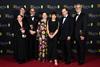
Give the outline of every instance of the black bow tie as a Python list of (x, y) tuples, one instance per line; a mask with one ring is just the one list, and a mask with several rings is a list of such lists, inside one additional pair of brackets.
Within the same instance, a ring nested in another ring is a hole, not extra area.
[(76, 16), (79, 16), (79, 14), (76, 14)]
[(66, 18), (68, 17), (64, 17), (62, 18)]

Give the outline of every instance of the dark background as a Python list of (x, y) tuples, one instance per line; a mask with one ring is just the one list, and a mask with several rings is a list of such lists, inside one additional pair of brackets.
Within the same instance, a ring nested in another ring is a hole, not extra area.
[(11, 32), (11, 24), (16, 16), (17, 16), (18, 12), (18, 9), (23, 6), (27, 8), (27, 10), (31, 7), (37, 8), (36, 9), (37, 13), (41, 12), (39, 11), (43, 11), (43, 10), (48, 12), (49, 14), (51, 10), (56, 10), (58, 14), (58, 17), (60, 16), (59, 14), (61, 14), (61, 8), (65, 6), (66, 7), (68, 7), (72, 16), (74, 15), (74, 10), (73, 6), (75, 3), (79, 3), (83, 4), (83, 11), (88, 14), (89, 18), (89, 21), (87, 25), (86, 24), (87, 28), (88, 36), (87, 42), (88, 52), (93, 53), (100, 53), (100, 0), (0, 0), (0, 55), (4, 55), (13, 54), (13, 48), (12, 50), (13, 41), (12, 43), (13, 34)]

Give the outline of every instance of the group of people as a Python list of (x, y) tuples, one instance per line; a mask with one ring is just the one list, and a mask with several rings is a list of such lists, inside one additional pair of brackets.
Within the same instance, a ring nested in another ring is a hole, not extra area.
[(54, 11), (51, 12), (51, 16), (49, 18), (48, 15), (46, 12), (43, 12), (39, 15), (41, 16), (36, 16), (36, 10), (33, 8), (31, 8), (29, 12), (30, 14), (31, 15), (26, 15), (25, 12), (25, 8), (20, 8), (19, 13), (16, 20), (13, 23), (12, 27), (14, 35), (14, 57), (15, 57), (17, 62), (19, 63), (23, 63), (32, 58), (36, 60), (43, 61), (47, 60), (51, 63), (52, 61), (57, 67), (58, 63), (58, 50), (57, 52), (58, 44), (58, 40), (59, 42), (59, 43), (62, 48), (62, 50), (61, 48), (64, 58), (64, 60), (66, 64), (70, 64), (72, 60), (72, 51), (71, 42), (75, 40), (76, 42), (77, 48), (76, 46), (77, 54), (77, 59), (79, 63), (79, 64), (83, 64), (85, 61), (86, 46), (85, 42), (86, 38), (86, 28), (87, 18), (88, 18), (86, 14), (82, 12), (82, 5), (80, 4), (75, 4), (74, 6), (76, 13), (74, 17), (73, 17), (69, 14), (69, 10), (68, 9), (64, 7), (61, 12), (62, 13), (62, 17), (58, 19), (56, 12)]

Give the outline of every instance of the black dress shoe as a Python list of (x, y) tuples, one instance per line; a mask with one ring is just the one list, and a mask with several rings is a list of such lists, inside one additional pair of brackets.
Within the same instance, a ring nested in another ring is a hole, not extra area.
[(18, 64), (22, 64), (26, 62), (20, 61), (19, 60)]
[(17, 60), (17, 63), (22, 64), (26, 62), (25, 60), (19, 60), (21, 61)]
[(66, 64), (71, 64), (71, 61), (67, 62), (64, 63)]
[(80, 61), (78, 62), (80, 65), (84, 64), (84, 61)]

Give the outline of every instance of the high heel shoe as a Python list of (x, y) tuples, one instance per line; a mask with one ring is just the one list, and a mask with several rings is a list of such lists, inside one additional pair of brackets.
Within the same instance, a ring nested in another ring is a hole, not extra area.
[(58, 66), (58, 64), (57, 60), (54, 60), (54, 66)]

